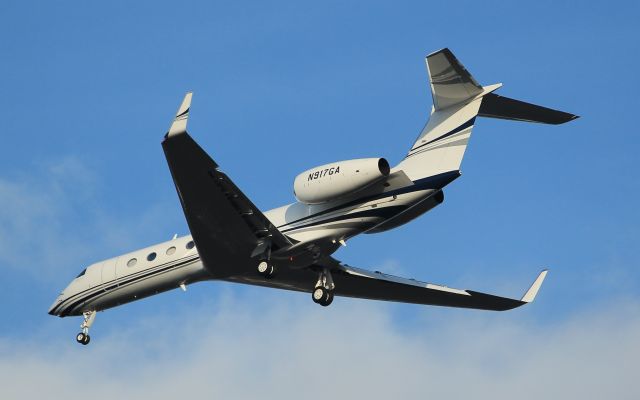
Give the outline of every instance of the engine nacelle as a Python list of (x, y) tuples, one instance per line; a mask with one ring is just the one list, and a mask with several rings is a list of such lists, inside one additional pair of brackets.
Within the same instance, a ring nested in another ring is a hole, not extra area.
[(299, 201), (308, 204), (318, 204), (341, 198), (355, 193), (388, 176), (390, 172), (390, 166), (385, 158), (367, 158), (342, 161), (324, 165), (307, 170), (296, 177), (294, 181), (294, 194)]

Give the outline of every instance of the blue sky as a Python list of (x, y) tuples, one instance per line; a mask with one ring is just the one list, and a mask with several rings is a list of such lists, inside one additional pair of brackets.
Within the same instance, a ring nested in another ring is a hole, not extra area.
[[(0, 322), (0, 382), (14, 399), (35, 397), (29, 375), (56, 396), (79, 397), (74, 385), (92, 381), (98, 398), (108, 395), (109, 384), (118, 381), (124, 396), (147, 392), (170, 398), (174, 378), (190, 383), (188, 393), (251, 397), (258, 393), (287, 398), (315, 387), (314, 349), (322, 342), (329, 348), (319, 364), (344, 377), (335, 381), (341, 391), (375, 398), (397, 393), (420, 398), (426, 385), (436, 394), (448, 394), (443, 385), (465, 383), (458, 392), (497, 398), (563, 394), (599, 398), (614, 391), (618, 398), (638, 398), (632, 375), (624, 367), (640, 355), (639, 193), (636, 131), (640, 6), (635, 2), (580, 4), (544, 1), (524, 5), (513, 2), (294, 2), (174, 2), (142, 1), (101, 3), (3, 2), (0, 6), (0, 109), (4, 132), (0, 155), (0, 271), (5, 316)], [(394, 164), (402, 158), (426, 121), (431, 105), (423, 56), (448, 46), (481, 84), (504, 83), (500, 94), (578, 114), (582, 118), (560, 127), (483, 119), (478, 121), (463, 164), (463, 176), (446, 189), (444, 204), (414, 222), (392, 232), (356, 238), (336, 255), (350, 264), (464, 288), (518, 297), (543, 266), (551, 271), (534, 305), (501, 314), (339, 299), (321, 311), (306, 295), (215, 283), (196, 284), (185, 294), (175, 291), (99, 314), (93, 329), (91, 346), (82, 349), (72, 341), (80, 320), (51, 318), (45, 311), (58, 293), (85, 265), (188, 232), (159, 143), (185, 91), (195, 91), (189, 131), (256, 204), (266, 210), (293, 201), (292, 178), (309, 167), (341, 159), (384, 156)], [(202, 386), (199, 372), (210, 368), (221, 377)], [(403, 381), (400, 390), (387, 381)], [(88, 370), (73, 373), (79, 363)], [(184, 375), (172, 375), (177, 364)]]

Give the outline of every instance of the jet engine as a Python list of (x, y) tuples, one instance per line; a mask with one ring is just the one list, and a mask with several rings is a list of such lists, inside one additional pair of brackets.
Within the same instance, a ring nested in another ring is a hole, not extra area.
[(308, 204), (319, 204), (349, 196), (387, 177), (390, 172), (390, 166), (385, 158), (366, 158), (341, 161), (323, 165), (308, 170), (298, 175), (294, 181), (294, 194), (300, 202)]

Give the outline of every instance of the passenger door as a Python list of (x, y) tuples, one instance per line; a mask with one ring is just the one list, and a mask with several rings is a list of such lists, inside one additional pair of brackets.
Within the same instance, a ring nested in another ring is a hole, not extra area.
[[(115, 270), (116, 264), (116, 260), (112, 259), (102, 263), (102, 283), (106, 285), (104, 285), (104, 290), (107, 291), (111, 290), (115, 288), (115, 284), (116, 274)], [(111, 282), (112, 284), (108, 284)]]

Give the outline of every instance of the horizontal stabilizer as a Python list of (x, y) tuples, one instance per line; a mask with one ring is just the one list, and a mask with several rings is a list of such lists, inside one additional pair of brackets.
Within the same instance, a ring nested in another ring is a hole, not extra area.
[(530, 122), (534, 122), (550, 124), (563, 124), (579, 117), (576, 115), (556, 110), (497, 95), (498, 94), (490, 93), (483, 96), (478, 115), (484, 117)]

